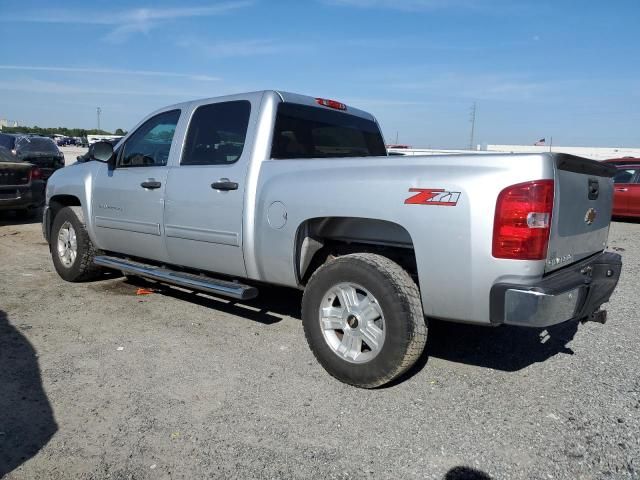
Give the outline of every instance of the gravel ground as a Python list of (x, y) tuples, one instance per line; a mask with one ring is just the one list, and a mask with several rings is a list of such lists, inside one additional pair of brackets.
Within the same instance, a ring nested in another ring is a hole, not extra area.
[(269, 288), (254, 302), (238, 303), (170, 288), (145, 296), (135, 295), (139, 284), (113, 277), (87, 284), (67, 284), (55, 274), (38, 224), (17, 224), (8, 216), (0, 218), (0, 471), (10, 479), (278, 478), (565, 479), (640, 479), (640, 330), (636, 324), (640, 271), (640, 223), (613, 223), (609, 245), (622, 253), (625, 263), (620, 285), (609, 306), (608, 324), (566, 324), (543, 331), (501, 327), (497, 329), (438, 324), (430, 330), (426, 356), (410, 377), (388, 388), (372, 391), (351, 388), (334, 380), (321, 369), (306, 346), (299, 316), (300, 292)]

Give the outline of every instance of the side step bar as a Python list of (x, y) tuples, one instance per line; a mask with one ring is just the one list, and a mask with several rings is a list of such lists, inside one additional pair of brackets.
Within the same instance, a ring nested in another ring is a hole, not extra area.
[(254, 298), (258, 295), (258, 290), (254, 287), (238, 283), (216, 279), (209, 277), (186, 273), (169, 269), (164, 267), (160, 267), (111, 256), (96, 256), (93, 261), (97, 265), (121, 271), (126, 274), (130, 274), (191, 289), (233, 298), (241, 300), (248, 300)]

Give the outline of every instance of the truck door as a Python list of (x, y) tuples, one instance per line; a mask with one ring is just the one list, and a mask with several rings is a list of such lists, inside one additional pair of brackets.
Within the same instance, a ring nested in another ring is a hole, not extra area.
[(95, 231), (99, 248), (104, 250), (118, 252), (155, 260), (166, 261), (167, 256), (163, 232), (163, 215), (167, 173), (167, 163), (173, 144), (173, 138), (180, 115), (180, 110), (173, 110), (159, 113), (145, 122), (117, 149), (116, 169), (110, 170), (105, 166), (95, 178), (92, 197), (93, 203), (92, 214), (94, 218)]
[(246, 276), (242, 245), (243, 234), (242, 230), (245, 183), (251, 148), (244, 148), (252, 110), (252, 103), (246, 99), (205, 104), (195, 108), (190, 121), (179, 166), (169, 169), (164, 216), (167, 249), (171, 263), (241, 277)]
[(636, 193), (634, 187), (634, 180), (637, 176), (639, 169), (636, 167), (620, 167), (614, 178), (614, 197), (613, 216), (625, 216), (630, 214), (631, 203), (631, 199), (634, 193)]

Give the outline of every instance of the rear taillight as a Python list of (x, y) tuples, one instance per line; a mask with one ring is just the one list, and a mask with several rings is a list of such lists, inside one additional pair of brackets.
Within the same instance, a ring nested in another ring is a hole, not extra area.
[(505, 188), (499, 195), (497, 200), (494, 223), (492, 252), (493, 256), (497, 258), (527, 260), (541, 260), (546, 258), (549, 238), (554, 196), (554, 180), (539, 180), (515, 185)]
[(29, 179), (31, 180), (35, 180), (42, 179), (42, 174), (41, 170), (37, 167), (33, 167), (30, 171), (29, 175)]

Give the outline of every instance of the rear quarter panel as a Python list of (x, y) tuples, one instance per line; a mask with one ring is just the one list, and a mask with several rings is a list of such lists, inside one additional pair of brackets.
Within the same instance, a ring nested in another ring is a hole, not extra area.
[[(425, 314), (451, 320), (478, 323), (489, 323), (489, 294), (491, 286), (497, 281), (524, 281), (541, 276), (544, 270), (545, 261), (522, 261), (494, 259), (491, 254), (493, 222), (497, 195), (506, 186), (530, 180), (553, 178), (553, 167), (549, 159), (540, 155), (469, 155), (465, 156), (391, 157), (336, 159), (269, 160), (263, 162), (257, 186), (258, 198), (255, 215), (256, 235), (254, 256), (258, 259), (258, 280), (298, 287), (294, 260), (296, 232), (305, 220), (322, 217), (354, 217), (376, 219), (397, 223), (409, 232), (414, 246)], [(412, 196), (410, 188), (432, 188), (461, 193), (456, 206), (408, 205), (404, 201)], [(282, 228), (273, 228), (268, 221), (269, 206), (280, 201), (286, 210), (287, 222)]]

